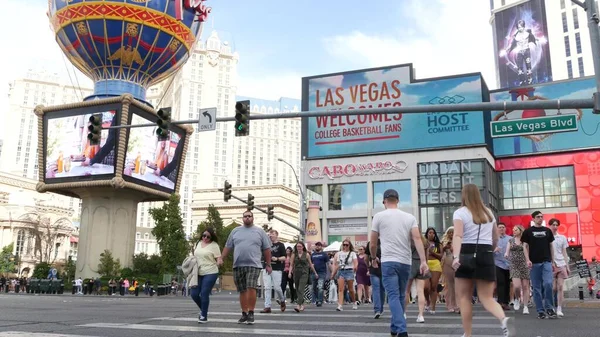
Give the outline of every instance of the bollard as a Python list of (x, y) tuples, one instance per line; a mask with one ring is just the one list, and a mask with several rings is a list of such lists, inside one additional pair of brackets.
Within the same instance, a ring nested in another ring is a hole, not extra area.
[(583, 286), (579, 286), (578, 289), (579, 287), (579, 299), (580, 301), (584, 301), (584, 290)]

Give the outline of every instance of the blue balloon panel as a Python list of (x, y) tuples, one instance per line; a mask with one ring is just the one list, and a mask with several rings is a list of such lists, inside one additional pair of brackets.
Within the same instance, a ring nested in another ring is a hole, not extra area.
[(51, 24), (56, 34), (57, 42), (72, 64), (95, 82), (94, 95), (88, 98), (114, 96), (129, 92), (137, 99), (144, 101), (146, 89), (171, 75), (187, 61), (203, 22), (211, 10), (204, 5), (204, 0), (50, 0), (49, 4), (49, 13)]

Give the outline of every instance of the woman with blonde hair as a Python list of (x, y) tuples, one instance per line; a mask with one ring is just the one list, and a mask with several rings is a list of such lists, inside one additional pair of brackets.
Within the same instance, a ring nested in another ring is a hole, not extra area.
[(454, 227), (451, 226), (446, 229), (441, 241), (443, 254), (442, 263), (442, 268), (445, 286), (445, 303), (448, 311), (459, 313), (459, 309), (456, 303), (455, 292), (455, 272), (452, 266), (453, 256), (453, 250), (452, 246), (454, 231)]
[(472, 307), (471, 296), (476, 286), (479, 299), (485, 309), (500, 321), (504, 337), (515, 336), (514, 323), (512, 319), (506, 316), (501, 306), (494, 300), (493, 295), (496, 278), (494, 257), (493, 252), (498, 240), (497, 224), (492, 212), (484, 204), (477, 186), (473, 184), (465, 184), (462, 190), (462, 207), (454, 212), (453, 258), (452, 266), (455, 270), (455, 288), (461, 313), (462, 322), (465, 332), (463, 337), (472, 337)]
[(512, 281), (515, 297), (513, 309), (517, 312), (520, 308), (521, 302), (523, 305), (523, 314), (525, 315), (529, 314), (528, 305), (529, 301), (530, 277), (529, 269), (527, 265), (522, 243), (521, 236), (525, 229), (520, 225), (516, 225), (513, 229), (513, 236), (509, 241), (508, 248), (506, 251), (505, 256), (509, 261), (510, 266), (509, 270)]

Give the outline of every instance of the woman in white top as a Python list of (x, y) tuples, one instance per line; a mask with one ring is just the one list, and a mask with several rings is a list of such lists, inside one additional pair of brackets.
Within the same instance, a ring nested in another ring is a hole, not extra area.
[(198, 306), (200, 310), (198, 322), (202, 324), (207, 322), (207, 316), (209, 304), (209, 297), (219, 274), (217, 259), (222, 255), (218, 243), (218, 239), (213, 228), (207, 228), (202, 235), (202, 239), (196, 245), (194, 252), (198, 265), (198, 286), (190, 289), (191, 297)]
[(337, 279), (338, 299), (338, 304), (337, 311), (343, 311), (342, 307), (344, 300), (344, 295), (345, 285), (347, 285), (350, 295), (350, 299), (353, 304), (353, 309), (357, 311), (357, 303), (355, 298), (354, 285), (354, 275), (358, 267), (357, 255), (354, 251), (354, 248), (350, 240), (346, 239), (342, 243), (341, 251), (335, 254), (334, 259), (334, 265), (331, 276), (332, 280)]
[(462, 207), (454, 212), (453, 259), (452, 265), (455, 270), (455, 291), (465, 333), (462, 337), (471, 337), (472, 329), (472, 308), (471, 295), (476, 284), (479, 299), (486, 310), (499, 319), (504, 336), (515, 336), (512, 320), (506, 316), (503, 309), (493, 298), (495, 278), (495, 267), (493, 251), (497, 244), (498, 238), (497, 226), (492, 211), (485, 206), (477, 186), (473, 184), (465, 184), (462, 190)]

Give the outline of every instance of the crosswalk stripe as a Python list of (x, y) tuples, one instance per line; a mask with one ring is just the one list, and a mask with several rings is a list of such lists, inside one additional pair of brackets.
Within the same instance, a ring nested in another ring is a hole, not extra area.
[[(375, 321), (367, 323), (363, 322), (351, 322), (329, 321), (319, 321), (319, 325), (324, 326), (356, 326), (383, 327), (387, 327), (391, 324), (385, 321), (375, 322)], [(450, 328), (454, 329), (462, 327), (462, 324), (442, 323), (432, 323), (428, 320), (427, 324), (419, 323), (409, 323), (406, 325), (410, 328)], [(265, 324), (288, 325), (297, 325), (304, 321), (298, 321), (290, 320), (292, 321), (280, 320), (271, 320), (259, 318), (256, 323)], [(169, 321), (178, 321), (193, 322), (197, 321), (197, 318), (185, 317), (175, 317), (166, 319)], [(476, 323), (471, 326), (474, 328), (499, 328), (499, 324), (480, 324)], [(232, 323), (235, 321), (231, 319), (217, 319), (209, 318), (209, 322), (220, 323)]]
[[(370, 312), (367, 314), (341, 313), (332, 313), (328, 314), (314, 313), (312, 309), (311, 311), (301, 313), (291, 312), (263, 314), (261, 313), (255, 313), (255, 317), (267, 317), (271, 316), (280, 317), (299, 317), (322, 318), (373, 318), (374, 313)], [(426, 320), (455, 320), (460, 321), (461, 317), (455, 314), (446, 316), (437, 314), (435, 315), (426, 315), (424, 316)], [(240, 313), (230, 312), (209, 312), (209, 316), (213, 315), (222, 316), (234, 316), (239, 317)], [(473, 320), (490, 320), (497, 321), (497, 319), (491, 316), (476, 315), (478, 316), (473, 316)], [(389, 318), (390, 316), (389, 311), (387, 311), (382, 315), (382, 319)], [(407, 315), (408, 319), (414, 318), (418, 315), (408, 312)], [(151, 319), (156, 320), (168, 319), (171, 317), (159, 317)]]
[(39, 337), (90, 337), (92, 336), (80, 335), (65, 334), (43, 333), (30, 332), (10, 331), (6, 331), (4, 332), (0, 332), (0, 337), (20, 337), (24, 336)]
[[(220, 333), (219, 334), (265, 335), (282, 336), (308, 336), (313, 337), (322, 336), (326, 337), (331, 336), (332, 331), (318, 331), (296, 330), (269, 329), (255, 328), (252, 327), (240, 328), (208, 327), (209, 326), (167, 326), (143, 324), (113, 323), (89, 323), (91, 324), (78, 325), (78, 327), (95, 328), (109, 328), (120, 329), (143, 330), (166, 331), (191, 332)], [(348, 337), (374, 337), (383, 335), (382, 333), (354, 332), (337, 332), (335, 333)], [(439, 334), (417, 334), (411, 333), (410, 337), (439, 337)], [(497, 335), (478, 335), (478, 337), (497, 337)]]

